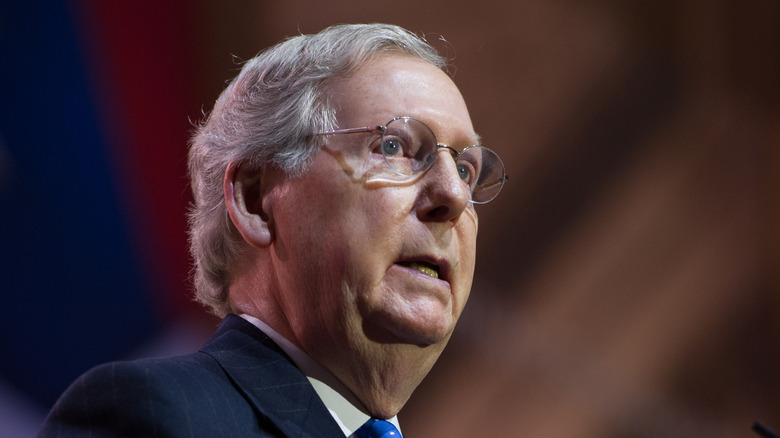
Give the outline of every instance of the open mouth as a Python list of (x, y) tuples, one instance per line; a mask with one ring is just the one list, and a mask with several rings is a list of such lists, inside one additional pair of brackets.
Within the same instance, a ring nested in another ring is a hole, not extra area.
[(439, 278), (439, 266), (427, 262), (421, 261), (410, 261), (408, 262), (397, 262), (397, 264), (416, 270), (424, 274), (437, 279)]

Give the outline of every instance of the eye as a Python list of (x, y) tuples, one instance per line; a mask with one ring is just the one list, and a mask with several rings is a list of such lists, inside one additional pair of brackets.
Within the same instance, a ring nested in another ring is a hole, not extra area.
[(485, 176), (483, 166), (485, 164), (483, 156), (485, 149), (480, 147), (470, 147), (463, 150), (456, 161), (457, 170), (460, 178), (473, 189), (479, 184), (481, 179)]
[(402, 147), (400, 141), (397, 139), (384, 139), (381, 145), (382, 154), (386, 156), (394, 156), (402, 152)]
[(468, 162), (460, 162), (456, 165), (458, 173), (461, 180), (470, 184), (473, 179), (474, 179), (475, 171), (474, 167)]

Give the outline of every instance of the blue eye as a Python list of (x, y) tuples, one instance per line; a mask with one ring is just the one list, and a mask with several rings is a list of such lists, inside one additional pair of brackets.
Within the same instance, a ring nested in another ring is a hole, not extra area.
[(461, 164), (457, 164), (457, 169), (460, 179), (461, 179), (465, 181), (469, 179), (470, 174), (468, 169), (465, 165)]
[(385, 139), (382, 144), (381, 147), (383, 155), (388, 156), (392, 156), (396, 155), (401, 152), (402, 148), (398, 140), (392, 139)]

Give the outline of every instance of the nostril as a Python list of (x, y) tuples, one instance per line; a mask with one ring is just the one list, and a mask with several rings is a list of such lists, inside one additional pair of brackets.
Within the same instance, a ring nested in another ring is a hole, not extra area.
[(445, 221), (449, 219), (451, 210), (448, 206), (442, 205), (432, 209), (427, 212), (427, 215), (430, 220), (437, 221)]

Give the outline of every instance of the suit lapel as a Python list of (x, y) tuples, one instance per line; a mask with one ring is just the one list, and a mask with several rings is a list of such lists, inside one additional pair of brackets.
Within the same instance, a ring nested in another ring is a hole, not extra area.
[(330, 437), (344, 435), (322, 402), (305, 376), (273, 341), (255, 326), (235, 315), (228, 315), (210, 341), (202, 348), (203, 352), (215, 358), (233, 381), (235, 386), (255, 408), (258, 413), (272, 422), (287, 436), (304, 437)]

